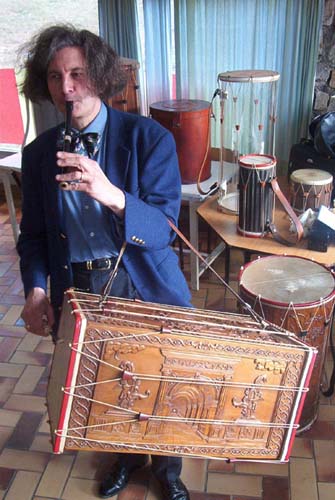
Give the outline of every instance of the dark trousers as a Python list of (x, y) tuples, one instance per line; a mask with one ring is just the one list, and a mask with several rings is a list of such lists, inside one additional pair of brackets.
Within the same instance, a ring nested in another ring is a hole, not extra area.
[[(74, 280), (74, 287), (88, 292), (101, 294), (112, 271), (93, 270), (91, 271), (77, 271), (73, 272)], [(173, 481), (180, 475), (182, 466), (182, 460), (180, 457), (156, 456), (152, 456), (152, 471), (158, 480), (166, 480)], [(138, 297), (137, 293), (129, 276), (123, 266), (120, 266), (117, 274), (109, 294), (116, 297), (128, 298), (132, 299)], [(130, 470), (146, 464), (147, 458), (145, 455), (137, 454), (118, 454), (118, 460), (120, 464)]]

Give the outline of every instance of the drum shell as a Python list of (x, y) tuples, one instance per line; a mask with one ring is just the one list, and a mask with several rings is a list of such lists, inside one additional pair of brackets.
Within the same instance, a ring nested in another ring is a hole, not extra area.
[[(323, 205), (329, 208), (331, 203), (333, 184), (333, 177), (325, 171), (314, 169), (303, 169), (296, 172), (293, 172), (290, 177), (290, 204), (297, 214), (301, 214), (308, 209), (317, 210)], [(310, 173), (309, 178), (315, 177), (315, 183), (312, 180), (303, 182), (304, 172)], [(322, 176), (325, 180), (320, 183), (318, 175)], [(294, 176), (302, 178), (300, 181)]]
[(187, 184), (197, 183), (201, 166), (203, 166), (200, 182), (204, 181), (209, 178), (211, 174), (210, 151), (210, 123), (211, 107), (209, 102), (197, 100), (171, 100), (154, 103), (150, 105), (150, 115), (173, 134), (176, 144), (182, 183)]
[[(243, 155), (240, 159), (239, 164), (239, 215), (237, 231), (247, 237), (262, 237), (267, 231), (268, 224), (273, 222), (274, 198), (274, 193), (271, 184), (271, 180), (276, 177), (276, 163), (274, 158), (263, 155), (264, 158), (272, 160), (267, 166), (255, 166), (243, 164)], [(248, 155), (244, 158), (252, 158), (253, 155)], [(262, 155), (255, 155), (261, 159)]]
[[(256, 274), (256, 265), (260, 265), (259, 276), (264, 276), (268, 263), (290, 261), (296, 265), (301, 261), (307, 261), (307, 259), (284, 256), (271, 256), (259, 258), (243, 267), (239, 276), (239, 293), (242, 299), (246, 302), (259, 314), (266, 320), (283, 328), (293, 333), (298, 337), (303, 339), (310, 345), (316, 348), (318, 352), (312, 375), (308, 394), (307, 394), (300, 421), (300, 427), (301, 431), (309, 429), (316, 419), (318, 414), (320, 386), (328, 341), (331, 330), (331, 320), (333, 313), (335, 297), (335, 289), (319, 301), (302, 303), (278, 302), (271, 300), (264, 294), (259, 295), (253, 291), (252, 284), (245, 283), (246, 274), (253, 267)], [(330, 275), (333, 274), (323, 266), (310, 260), (311, 266), (318, 266)], [(275, 279), (271, 284), (272, 288), (276, 286)], [(247, 280), (252, 280), (251, 273)]]

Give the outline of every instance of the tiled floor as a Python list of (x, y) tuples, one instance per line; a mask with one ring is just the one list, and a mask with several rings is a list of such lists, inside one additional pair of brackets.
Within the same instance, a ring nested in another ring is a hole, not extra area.
[[(53, 349), (52, 343), (46, 339), (27, 334), (20, 319), (20, 312), (24, 301), (18, 269), (18, 262), (5, 203), (0, 197), (0, 421), (0, 499), (13, 500), (40, 500), (44, 499), (85, 500), (97, 498), (97, 486), (112, 459), (112, 455), (89, 452), (52, 454), (46, 413), (45, 396), (48, 372)], [(328, 398), (321, 396), (318, 420), (309, 431), (296, 438), (290, 463), (281, 465), (257, 463), (228, 464), (224, 462), (192, 459), (184, 459), (182, 477), (189, 489), (193, 500), (335, 500), (335, 396)], [(232, 311), (236, 308), (235, 300), (227, 295), (215, 278), (207, 274), (201, 278), (201, 289), (192, 295), (195, 307)], [(159, 500), (159, 492), (148, 468), (136, 473), (128, 487), (119, 495), (118, 500)], [(231, 280), (235, 287), (242, 256), (236, 252), (232, 259)], [(326, 364), (326, 372), (329, 378), (332, 368), (332, 361), (329, 353)], [(223, 271), (223, 260), (218, 260), (215, 265), (218, 270)], [(185, 274), (189, 276), (187, 253), (185, 259)]]

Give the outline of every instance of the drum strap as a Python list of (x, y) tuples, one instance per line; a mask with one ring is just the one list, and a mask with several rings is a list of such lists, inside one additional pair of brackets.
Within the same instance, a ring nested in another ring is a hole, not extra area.
[(275, 194), (278, 198), (283, 207), (291, 219), (296, 229), (296, 241), (292, 242), (282, 237), (278, 232), (274, 224), (269, 222), (267, 228), (272, 235), (275, 240), (284, 245), (289, 246), (295, 246), (301, 239), (303, 235), (303, 227), (299, 219), (292, 208), (285, 196), (281, 190), (276, 177), (271, 180), (271, 185), (273, 190)]
[(210, 188), (206, 191), (203, 190), (201, 186), (201, 178), (203, 171), (207, 158), (209, 152), (210, 144), (211, 127), (210, 124), (211, 118), (213, 117), (215, 118), (213, 111), (213, 101), (216, 96), (219, 92), (218, 88), (214, 93), (209, 108), (208, 126), (207, 135), (207, 141), (206, 150), (199, 171), (197, 181), (197, 187), (198, 191), (201, 195), (205, 195), (212, 194), (218, 189), (218, 184), (217, 182), (210, 186)]
[(283, 328), (270, 322), (266, 320), (259, 314), (228, 284), (216, 270), (212, 267), (195, 247), (191, 243), (179, 229), (175, 225), (171, 220), (167, 219), (170, 226), (173, 230), (187, 246), (201, 261), (218, 279), (231, 293), (239, 302), (250, 316), (259, 323), (260, 323), (265, 330), (269, 326), (273, 329), (277, 331), (285, 331)]

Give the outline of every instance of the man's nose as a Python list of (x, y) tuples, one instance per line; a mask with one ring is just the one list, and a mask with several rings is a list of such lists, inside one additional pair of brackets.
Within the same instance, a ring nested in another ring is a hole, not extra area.
[(73, 83), (73, 79), (69, 76), (64, 76), (62, 80), (62, 89), (64, 94), (66, 94), (73, 91), (74, 87)]

